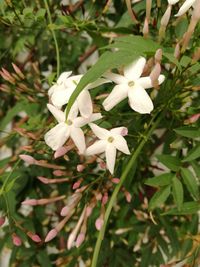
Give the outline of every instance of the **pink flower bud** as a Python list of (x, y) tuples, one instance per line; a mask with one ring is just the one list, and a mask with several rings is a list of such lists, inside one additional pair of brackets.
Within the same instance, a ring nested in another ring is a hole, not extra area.
[(84, 233), (80, 233), (77, 238), (76, 241), (76, 246), (77, 248), (81, 246), (81, 245), (85, 239), (85, 234)]
[(5, 222), (5, 217), (0, 217), (0, 226), (2, 226)]
[(26, 205), (34, 206), (38, 204), (36, 203), (39, 202), (35, 199), (28, 199), (22, 202), (21, 203), (21, 204)]
[(155, 57), (156, 62), (160, 63), (162, 59), (162, 49), (158, 49), (156, 52), (154, 57)]
[(112, 180), (111, 180), (114, 184), (118, 184), (120, 181), (120, 179), (118, 178), (112, 178)]
[(61, 147), (57, 149), (54, 154), (54, 158), (58, 158), (64, 155), (68, 152), (68, 148), (66, 147)]
[(31, 165), (32, 163), (33, 165), (36, 164), (37, 161), (31, 156), (23, 154), (19, 155), (20, 158), (27, 163)]
[(128, 129), (125, 127), (124, 126), (121, 132), (122, 137), (123, 136), (127, 136), (128, 134)]
[(41, 239), (38, 235), (31, 232), (27, 232), (27, 234), (33, 241), (37, 243), (41, 242)]
[(67, 216), (65, 215), (69, 214), (70, 210), (71, 212), (71, 207), (70, 206), (66, 206), (62, 208), (60, 215), (63, 216)]
[(127, 202), (130, 203), (132, 198), (131, 194), (127, 191), (125, 190), (124, 192), (126, 199)]
[(24, 79), (25, 77), (21, 70), (20, 70), (18, 66), (16, 66), (13, 62), (12, 65), (15, 71), (18, 75), (20, 78)]
[(103, 196), (102, 200), (102, 204), (105, 205), (107, 203), (108, 199), (108, 194), (106, 192)]
[(56, 229), (52, 229), (47, 235), (45, 239), (45, 242), (49, 242), (50, 241), (57, 236), (58, 232)]
[(93, 209), (93, 207), (88, 206), (86, 209), (86, 215), (88, 218), (91, 214)]
[(180, 47), (179, 43), (177, 43), (174, 50), (174, 57), (178, 59), (180, 56)]
[(161, 68), (160, 63), (156, 63), (156, 64), (150, 74), (150, 78), (153, 86), (156, 87), (159, 85), (158, 80), (159, 76), (161, 72)]
[(53, 174), (56, 176), (61, 176), (65, 175), (65, 172), (60, 170), (57, 170), (53, 171)]
[(49, 184), (49, 179), (41, 176), (36, 177), (43, 183), (45, 184)]
[(144, 37), (148, 37), (147, 36), (149, 33), (149, 27), (147, 18), (145, 18), (143, 29), (143, 32), (142, 30)]
[(102, 198), (102, 194), (100, 192), (95, 195), (97, 196), (95, 196), (97, 201), (100, 201)]
[(17, 234), (13, 233), (12, 236), (12, 241), (15, 246), (21, 246), (22, 242), (21, 239)]
[(104, 220), (102, 218), (98, 218), (95, 223), (96, 229), (100, 231), (100, 230), (102, 227), (104, 223)]
[(73, 189), (74, 190), (78, 188), (79, 188), (80, 185), (82, 181), (82, 179), (79, 180), (73, 184), (72, 190)]
[(100, 167), (100, 168), (105, 169), (106, 169), (106, 163), (102, 161), (99, 163)]
[(78, 172), (82, 172), (85, 168), (86, 167), (82, 164), (78, 164), (80, 165), (77, 165), (77, 170)]

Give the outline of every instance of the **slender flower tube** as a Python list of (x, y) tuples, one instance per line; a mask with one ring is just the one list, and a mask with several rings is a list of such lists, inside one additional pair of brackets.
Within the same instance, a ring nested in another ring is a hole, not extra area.
[[(120, 102), (124, 99), (128, 97), (130, 107), (137, 112), (142, 114), (146, 114), (150, 113), (153, 109), (153, 104), (149, 96), (146, 92), (145, 89), (153, 87), (153, 85), (150, 77), (141, 77), (143, 71), (146, 63), (146, 59), (144, 57), (140, 57), (140, 58), (124, 68), (124, 76), (114, 73), (110, 73), (104, 74), (105, 77), (111, 80), (117, 84), (113, 89), (109, 96), (104, 100), (103, 105), (106, 111), (110, 110)], [(164, 75), (160, 75), (158, 78), (159, 85), (163, 82), (165, 78)]]

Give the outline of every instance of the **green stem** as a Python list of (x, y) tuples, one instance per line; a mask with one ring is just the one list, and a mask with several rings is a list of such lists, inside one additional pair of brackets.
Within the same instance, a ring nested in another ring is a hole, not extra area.
[[(50, 28), (50, 30), (52, 34), (53, 39), (55, 44), (56, 55), (57, 63), (57, 78), (59, 77), (60, 71), (60, 57), (58, 44), (56, 36), (54, 30)], [(50, 25), (51, 24), (53, 24), (52, 21), (51, 15), (47, 0), (44, 0), (44, 2), (47, 13)]]
[(127, 166), (121, 176), (119, 184), (118, 184), (113, 192), (106, 210), (104, 219), (104, 223), (99, 233), (95, 247), (91, 267), (96, 267), (97, 265), (98, 257), (100, 250), (101, 244), (103, 240), (106, 228), (111, 211), (113, 206), (121, 187), (123, 184), (125, 180), (135, 161), (139, 155), (143, 147), (148, 140), (155, 128), (156, 128), (162, 117), (162, 112), (159, 117), (154, 121), (155, 117), (157, 117), (157, 114), (153, 117), (149, 124), (149, 126), (147, 130), (147, 134), (142, 139), (139, 143), (137, 149), (133, 152), (131, 157), (127, 165)]

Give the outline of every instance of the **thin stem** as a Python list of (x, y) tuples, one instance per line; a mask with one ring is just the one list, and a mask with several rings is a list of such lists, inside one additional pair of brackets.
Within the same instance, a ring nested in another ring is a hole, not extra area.
[(122, 174), (119, 184), (116, 187), (112, 195), (106, 210), (104, 219), (104, 223), (99, 233), (95, 247), (91, 267), (96, 267), (97, 265), (98, 257), (100, 250), (101, 244), (103, 240), (106, 228), (111, 211), (117, 196), (120, 190), (120, 189), (124, 182), (128, 174), (140, 153), (143, 147), (148, 140), (155, 128), (156, 128), (162, 117), (162, 112), (161, 114), (154, 123), (154, 120), (156, 116), (157, 118), (157, 114), (153, 117), (149, 124), (145, 138), (143, 137), (138, 146), (136, 150), (133, 152), (131, 157), (127, 165), (127, 166)]
[[(50, 30), (52, 34), (52, 36), (54, 40), (56, 53), (57, 65), (57, 78), (59, 77), (60, 71), (60, 57), (58, 44), (56, 36), (54, 31), (51, 27)], [(48, 18), (50, 24), (53, 24), (52, 21), (51, 15), (47, 0), (44, 0), (45, 7), (47, 12)]]

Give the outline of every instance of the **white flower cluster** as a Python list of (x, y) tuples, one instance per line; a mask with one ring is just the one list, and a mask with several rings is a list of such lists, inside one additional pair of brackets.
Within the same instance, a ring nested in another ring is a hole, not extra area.
[[(87, 156), (98, 154), (105, 153), (107, 167), (113, 175), (117, 150), (129, 155), (130, 152), (124, 137), (128, 132), (126, 127), (120, 127), (112, 129), (110, 131), (100, 127), (93, 123), (95, 121), (102, 118), (101, 113), (93, 113), (93, 105), (89, 90), (98, 86), (112, 81), (116, 83), (116, 84), (109, 96), (104, 100), (103, 105), (104, 108), (107, 112), (124, 99), (128, 97), (130, 107), (137, 112), (144, 114), (150, 113), (153, 109), (153, 104), (145, 89), (153, 87), (150, 76), (146, 77), (141, 77), (147, 60), (143, 57), (141, 57), (129, 65), (124, 67), (124, 75), (115, 74), (110, 72), (103, 75), (105, 77), (99, 79), (93, 83), (89, 84), (79, 95), (74, 103), (66, 120), (65, 112), (60, 109), (67, 104), (78, 83), (82, 77), (82, 75), (70, 76), (73, 72), (65, 72), (61, 74), (56, 83), (49, 89), (48, 93), (52, 104), (46, 104), (49, 110), (59, 123), (45, 134), (44, 138), (47, 145), (51, 147), (55, 151), (61, 148), (70, 136), (79, 151), (80, 154), (84, 154)], [(99, 140), (87, 148), (86, 147), (85, 136), (82, 127), (88, 124), (93, 132)], [(158, 83), (161, 84), (165, 78), (163, 74), (158, 77)]]

